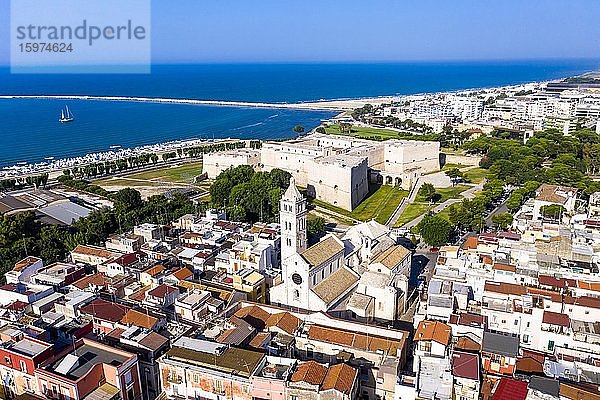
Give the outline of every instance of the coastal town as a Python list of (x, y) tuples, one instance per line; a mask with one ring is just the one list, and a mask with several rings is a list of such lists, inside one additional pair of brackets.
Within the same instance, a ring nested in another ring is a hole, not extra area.
[(109, 157), (58, 165), (64, 168), (26, 170), (12, 167), (0, 181), (0, 259), (3, 276), (0, 291), (0, 399), (115, 400), (242, 399), (301, 400), (352, 399), (373, 400), (600, 400), (600, 78), (594, 73), (557, 81), (446, 93), (415, 95), (335, 103), (339, 114), (307, 133), (298, 125), (295, 139), (279, 141), (202, 141), (114, 153)]

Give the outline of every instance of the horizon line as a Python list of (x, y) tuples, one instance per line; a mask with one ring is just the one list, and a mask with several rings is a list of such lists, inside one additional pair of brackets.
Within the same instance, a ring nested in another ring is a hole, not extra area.
[[(401, 60), (389, 59), (370, 59), (310, 60), (196, 60), (157, 60), (150, 63), (150, 66), (191, 65), (344, 65), (379, 64), (411, 64), (415, 63), (430, 64), (434, 64), (487, 63), (534, 62), (552, 61), (571, 62), (600, 62), (600, 56), (595, 57), (528, 57), (506, 58), (460, 58), (438, 59), (405, 59)], [(112, 66), (133, 65), (131, 64), (116, 64), (102, 64), (79, 66), (73, 66), (79, 68), (92, 68), (108, 66)], [(10, 68), (12, 63), (6, 63), (0, 62), (0, 68)], [(53, 66), (47, 65), (39, 65), (40, 68)], [(39, 66), (31, 66), (35, 68)]]

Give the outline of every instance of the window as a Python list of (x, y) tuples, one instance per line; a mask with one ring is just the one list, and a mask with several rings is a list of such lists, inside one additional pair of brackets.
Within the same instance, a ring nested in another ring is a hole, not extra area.
[(518, 324), (518, 319), (515, 319), (514, 321), (514, 325), (517, 326)]
[(548, 349), (549, 351), (553, 351), (554, 347), (555, 344), (553, 340), (549, 340), (548, 345)]
[(312, 359), (314, 356), (314, 352), (312, 348), (307, 348), (307, 358), (308, 358)]
[(27, 372), (27, 366), (25, 362), (26, 361), (20, 360), (20, 368), (22, 372)]
[(525, 334), (523, 337), (523, 341), (524, 343), (528, 343), (529, 341), (529, 335)]
[(419, 350), (427, 353), (431, 352), (431, 342), (427, 341), (423, 341), (419, 343)]
[(62, 387), (61, 390), (62, 396), (64, 400), (70, 400), (71, 398), (70, 394), (70, 390), (67, 388)]
[(219, 394), (224, 394), (224, 386), (222, 381), (218, 380), (215, 381), (214, 391)]

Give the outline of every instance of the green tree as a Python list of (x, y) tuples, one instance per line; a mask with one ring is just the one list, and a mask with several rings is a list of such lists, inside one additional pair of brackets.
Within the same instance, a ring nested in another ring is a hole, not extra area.
[(142, 206), (143, 202), (142, 201), (140, 192), (134, 189), (130, 188), (126, 188), (118, 191), (111, 196), (115, 203), (115, 207), (119, 210), (127, 211), (131, 211), (137, 209)]
[(500, 229), (505, 230), (512, 224), (513, 220), (513, 215), (510, 213), (504, 213), (500, 214), (494, 214), (491, 219), (497, 229)]
[(418, 195), (424, 199), (430, 202), (434, 200), (437, 194), (437, 193), (432, 183), (424, 183), (420, 188), (418, 192)]
[(452, 183), (453, 187), (459, 179), (462, 178), (463, 175), (461, 171), (457, 168), (452, 168), (448, 170), (444, 173), (451, 179)]
[(428, 245), (435, 246), (439, 246), (449, 242), (452, 234), (453, 229), (450, 223), (442, 217), (428, 213), (419, 223), (416, 227), (417, 231)]
[(555, 204), (551, 204), (549, 205), (544, 205), (540, 207), (540, 213), (546, 218), (555, 219), (553, 220), (558, 220), (560, 219), (562, 215), (566, 210), (562, 205)]
[(308, 234), (313, 236), (318, 235), (324, 232), (325, 230), (325, 222), (324, 218), (320, 217), (315, 217), (317, 218), (309, 219), (307, 222), (307, 230)]

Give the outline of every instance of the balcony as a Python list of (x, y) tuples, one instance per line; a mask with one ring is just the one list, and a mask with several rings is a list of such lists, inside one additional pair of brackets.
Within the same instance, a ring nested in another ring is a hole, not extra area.
[(166, 378), (166, 381), (172, 384), (181, 384), (183, 381), (182, 377), (178, 376), (172, 376), (168, 375)]

